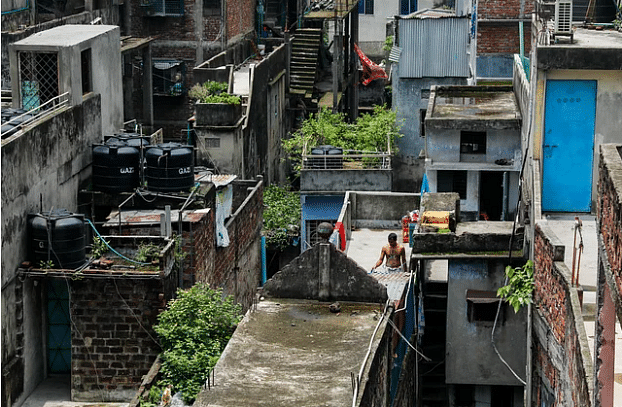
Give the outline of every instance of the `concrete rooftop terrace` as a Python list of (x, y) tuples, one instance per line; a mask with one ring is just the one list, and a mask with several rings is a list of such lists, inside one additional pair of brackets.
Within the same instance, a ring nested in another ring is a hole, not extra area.
[(618, 71), (622, 66), (622, 32), (611, 29), (595, 30), (580, 28), (576, 28), (573, 35), (573, 41), (570, 43), (570, 37), (561, 36), (556, 43), (547, 44), (545, 36), (539, 37), (537, 52), (537, 67), (544, 70), (555, 69), (608, 70)]
[(435, 86), (431, 96), (426, 120), (426, 124), (433, 124), (438, 120), (446, 121), (459, 120), (482, 121), (480, 120), (510, 121), (514, 127), (519, 125), (520, 113), (512, 87), (490, 86)]
[(86, 25), (82, 24), (78, 25), (67, 24), (36, 33), (13, 44), (21, 47), (28, 46), (44, 47), (47, 46), (52, 48), (63, 47), (71, 47), (113, 30), (118, 29), (118, 26), (110, 25)]
[[(327, 407), (352, 405), (351, 373), (360, 371), (373, 333), (383, 312), (383, 306), (379, 304), (341, 303), (341, 312), (337, 314), (329, 312), (329, 304), (310, 300), (268, 299), (259, 302), (256, 309), (245, 316), (225, 349), (214, 370), (214, 383), (209, 390), (202, 391), (195, 402), (194, 406), (284, 406), (322, 406)], [(377, 335), (375, 341), (379, 341), (382, 335)]]

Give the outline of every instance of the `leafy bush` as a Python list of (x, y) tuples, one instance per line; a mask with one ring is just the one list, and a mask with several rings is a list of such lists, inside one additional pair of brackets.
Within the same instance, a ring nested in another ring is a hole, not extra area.
[(387, 152), (390, 148), (393, 153), (396, 149), (395, 145), (397, 138), (402, 136), (399, 131), (400, 127), (396, 120), (396, 112), (384, 106), (376, 106), (372, 114), (366, 113), (359, 117), (356, 122), (352, 124), (346, 123), (344, 113), (332, 113), (329, 109), (325, 108), (304, 121), (301, 128), (288, 139), (283, 140), (282, 144), (294, 166), (296, 173), (300, 171), (303, 150), (320, 145), (330, 145), (348, 150), (353, 150), (369, 152)]
[(189, 92), (189, 97), (196, 99), (201, 103), (222, 103), (238, 105), (241, 103), (239, 96), (228, 94), (226, 91), (228, 87), (227, 83), (223, 82), (208, 81), (202, 84), (197, 84), (193, 86)]
[(288, 232), (292, 227), (299, 228), (301, 216), (300, 194), (295, 191), (291, 191), (285, 188), (274, 185), (270, 185), (264, 191), (264, 202), (265, 208), (263, 214), (263, 231), (268, 246), (281, 250), (289, 245), (289, 237)]
[(534, 281), (533, 262), (529, 259), (524, 266), (513, 268), (508, 265), (505, 270), (506, 275), (508, 278), (508, 284), (502, 287), (497, 290), (497, 296), (506, 299), (516, 312), (517, 313), (521, 307), (532, 302), (532, 293), (534, 289)]
[(193, 402), (207, 379), (209, 372), (215, 365), (241, 318), (241, 305), (234, 304), (232, 296), (224, 297), (221, 290), (211, 290), (207, 284), (197, 284), (188, 290), (178, 290), (176, 299), (169, 302), (166, 309), (159, 317), (159, 323), (153, 327), (161, 339), (163, 361), (161, 371), (163, 385), (172, 385), (175, 391), (180, 391), (185, 402)]

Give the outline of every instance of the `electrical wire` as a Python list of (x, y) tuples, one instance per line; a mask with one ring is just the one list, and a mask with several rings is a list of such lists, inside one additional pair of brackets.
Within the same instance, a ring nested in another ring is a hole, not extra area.
[(125, 260), (142, 266), (147, 265), (151, 264), (134, 260), (127, 257), (123, 255), (110, 246), (108, 242), (101, 236), (95, 227), (89, 219), (85, 219), (95, 232), (96, 234), (99, 238), (108, 248), (110, 250), (117, 255)]
[(120, 292), (119, 288), (118, 287), (116, 279), (112, 279), (117, 293), (119, 297), (125, 306), (138, 323), (141, 328), (151, 339), (151, 340), (161, 348), (163, 348), (162, 347), (158, 340), (153, 337), (149, 331), (145, 328), (140, 320), (126, 301), (125, 299)]

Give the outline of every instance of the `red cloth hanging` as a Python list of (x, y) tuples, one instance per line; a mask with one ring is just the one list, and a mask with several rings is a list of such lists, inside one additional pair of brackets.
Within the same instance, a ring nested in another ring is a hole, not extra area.
[(354, 44), (354, 48), (360, 59), (363, 69), (363, 73), (361, 83), (366, 86), (374, 80), (379, 79), (387, 79), (388, 77), (385, 70), (381, 67), (369, 59), (360, 49), (357, 44)]

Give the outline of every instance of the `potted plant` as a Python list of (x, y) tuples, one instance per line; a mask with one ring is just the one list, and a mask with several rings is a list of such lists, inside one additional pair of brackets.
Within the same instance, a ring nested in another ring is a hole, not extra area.
[(197, 125), (225, 126), (230, 125), (235, 125), (238, 121), (242, 114), (242, 109), (240, 97), (226, 92), (227, 84), (223, 82), (208, 81), (202, 84), (197, 84), (193, 86), (189, 92), (190, 97), (196, 99), (195, 110), (195, 116)]

